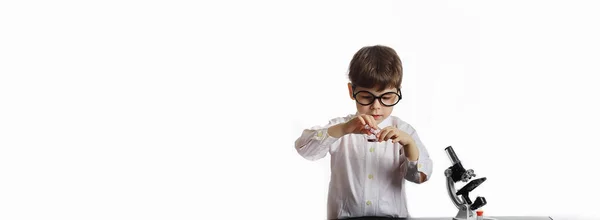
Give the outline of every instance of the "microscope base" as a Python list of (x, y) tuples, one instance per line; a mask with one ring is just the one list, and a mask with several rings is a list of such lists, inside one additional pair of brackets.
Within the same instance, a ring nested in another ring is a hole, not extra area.
[(453, 220), (498, 220), (490, 217), (482, 216), (482, 218), (478, 219), (476, 213), (470, 210), (468, 205), (463, 205), (461, 208), (461, 209), (455, 217), (453, 217)]
[[(482, 219), (478, 219), (475, 217), (474, 219), (473, 217), (472, 220), (498, 220), (496, 218), (488, 217), (483, 217)], [(454, 217), (453, 220), (471, 220), (471, 219), (467, 219), (458, 218)]]

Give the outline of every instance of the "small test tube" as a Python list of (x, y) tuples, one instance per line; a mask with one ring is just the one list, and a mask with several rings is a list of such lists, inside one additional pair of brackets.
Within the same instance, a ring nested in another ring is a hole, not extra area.
[(369, 125), (365, 125), (365, 129), (369, 130), (372, 133), (369, 135), (367, 135), (367, 141), (370, 142), (377, 142), (377, 137), (376, 135), (381, 131), (370, 127)]

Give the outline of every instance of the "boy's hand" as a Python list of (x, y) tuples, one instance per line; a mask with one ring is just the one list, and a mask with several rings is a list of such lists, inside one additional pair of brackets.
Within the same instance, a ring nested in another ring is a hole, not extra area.
[(371, 115), (361, 114), (355, 117), (343, 125), (343, 130), (344, 134), (371, 134), (370, 130), (365, 128), (365, 124), (372, 128), (377, 129), (378, 129), (377, 124), (375, 120)]
[(414, 146), (415, 143), (412, 137), (408, 134), (403, 131), (400, 130), (394, 126), (389, 126), (385, 128), (381, 130), (381, 131), (377, 136), (379, 141), (383, 141), (392, 140), (393, 143), (398, 143), (404, 146), (410, 146), (408, 145)]

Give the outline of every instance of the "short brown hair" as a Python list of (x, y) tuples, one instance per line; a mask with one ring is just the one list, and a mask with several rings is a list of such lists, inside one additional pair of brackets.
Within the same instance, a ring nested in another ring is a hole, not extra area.
[(395, 50), (389, 47), (380, 45), (375, 45), (373, 46), (367, 46), (363, 47), (355, 53), (350, 63), (348, 77), (353, 86), (358, 86), (366, 88), (375, 88), (379, 91), (385, 90), (387, 88), (400, 88), (403, 74), (402, 62)]

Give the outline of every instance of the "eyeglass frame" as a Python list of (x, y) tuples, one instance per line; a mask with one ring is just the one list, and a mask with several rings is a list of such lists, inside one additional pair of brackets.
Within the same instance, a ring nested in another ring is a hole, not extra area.
[[(400, 88), (395, 88), (397, 89), (397, 93), (395, 92), (387, 92), (378, 96), (368, 91), (363, 91), (365, 90), (357, 91), (355, 94), (354, 92), (356, 88), (356, 86), (354, 85), (352, 85), (353, 95), (355, 102), (361, 105), (366, 106), (372, 105), (376, 100), (379, 100), (379, 103), (383, 105), (383, 106), (390, 107), (394, 106), (399, 103), (399, 102), (402, 98), (402, 94)], [(373, 96), (375, 98), (369, 103), (367, 104), (359, 103), (356, 97), (359, 92), (366, 92)], [(398, 95), (399, 98), (398, 99), (394, 104), (390, 105), (384, 104), (381, 98), (383, 98), (383, 96), (391, 93)]]

